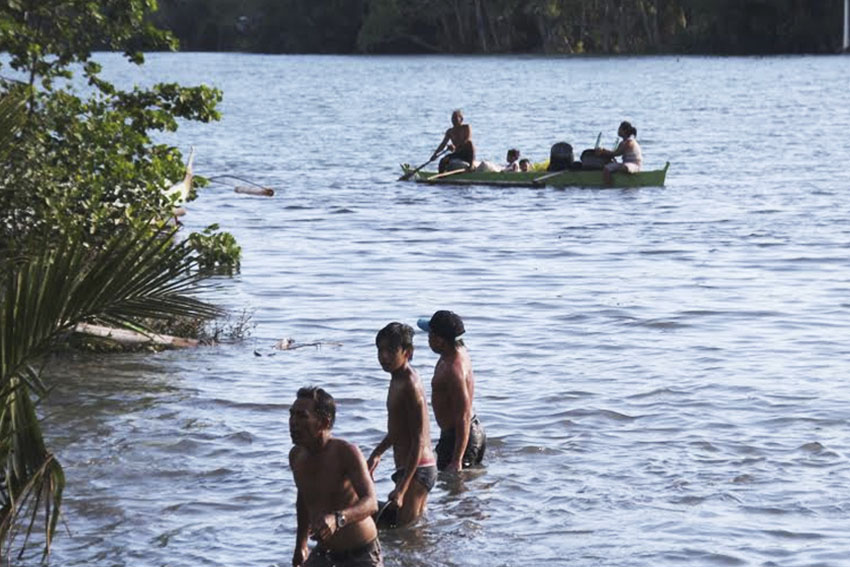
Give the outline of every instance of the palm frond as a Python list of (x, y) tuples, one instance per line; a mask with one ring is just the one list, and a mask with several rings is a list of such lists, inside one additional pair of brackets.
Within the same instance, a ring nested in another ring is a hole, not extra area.
[(191, 248), (174, 241), (174, 230), (141, 232), (126, 229), (118, 233), (102, 248), (92, 250), (82, 238), (71, 238), (63, 245), (5, 264), (5, 276), (0, 275), (0, 476), (0, 551), (11, 542), (16, 524), (23, 521), (24, 508), (32, 512), (27, 529), (27, 539), (40, 507), (45, 516), (44, 532), (47, 552), (55, 531), (64, 483), (61, 466), (45, 447), (33, 401), (45, 393), (45, 388), (32, 364), (48, 351), (58, 336), (82, 322), (100, 320), (116, 326), (149, 332), (140, 318), (168, 318), (176, 315), (197, 318), (211, 318), (221, 313), (218, 308), (189, 296), (203, 277), (197, 270)]
[[(0, 402), (0, 460), (3, 464), (3, 484), (0, 488), (0, 541), (5, 542), (14, 529), (21, 516), (28, 508), (32, 515), (27, 528), (27, 536), (32, 531), (39, 501), (44, 501), (46, 554), (57, 526), (65, 480), (61, 465), (46, 449), (43, 441), (35, 408), (23, 382), (11, 379), (12, 389)], [(31, 507), (27, 505), (34, 497), (35, 501)]]
[(15, 138), (20, 131), (26, 119), (26, 96), (24, 88), (16, 88), (0, 95), (0, 158), (4, 158), (8, 150), (12, 145)]

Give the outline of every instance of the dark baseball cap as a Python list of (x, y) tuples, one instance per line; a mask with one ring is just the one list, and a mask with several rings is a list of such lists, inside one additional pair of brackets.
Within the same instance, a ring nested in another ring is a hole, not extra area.
[(465, 332), (463, 321), (456, 313), (446, 310), (439, 310), (433, 314), (430, 320), (426, 318), (420, 318), (417, 322), (418, 327), (427, 332), (432, 332), (441, 337), (452, 340), (461, 335)]

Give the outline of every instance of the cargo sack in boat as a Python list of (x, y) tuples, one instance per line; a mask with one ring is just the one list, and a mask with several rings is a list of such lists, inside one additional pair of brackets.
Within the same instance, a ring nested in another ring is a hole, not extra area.
[(596, 156), (595, 149), (587, 149), (581, 152), (581, 169), (586, 170), (602, 170), (604, 166), (613, 161), (613, 157), (605, 157), (597, 155)]
[(574, 161), (574, 154), (572, 146), (565, 142), (558, 142), (551, 147), (549, 165), (547, 171), (561, 171), (571, 169), (577, 169), (576, 165), (580, 163)]

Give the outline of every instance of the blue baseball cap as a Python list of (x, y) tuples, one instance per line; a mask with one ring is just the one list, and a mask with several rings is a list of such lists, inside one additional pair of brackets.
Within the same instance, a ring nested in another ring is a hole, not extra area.
[(462, 319), (458, 315), (451, 311), (445, 310), (439, 310), (433, 314), (431, 318), (420, 318), (417, 322), (417, 326), (424, 331), (431, 333), (432, 332), (441, 337), (452, 340), (465, 333), (465, 328)]

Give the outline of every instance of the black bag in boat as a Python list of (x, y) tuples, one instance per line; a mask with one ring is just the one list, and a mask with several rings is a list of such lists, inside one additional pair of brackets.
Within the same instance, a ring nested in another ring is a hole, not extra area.
[(595, 149), (587, 149), (582, 151), (580, 159), (581, 161), (581, 169), (586, 170), (600, 170), (604, 168), (604, 166), (613, 161), (613, 157), (606, 157), (600, 156), (595, 153)]
[(549, 165), (546, 171), (559, 171), (575, 169), (580, 169), (581, 163), (574, 160), (574, 154), (572, 146), (565, 142), (558, 142), (551, 147)]

